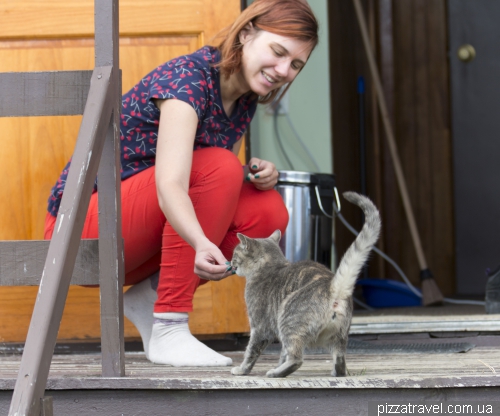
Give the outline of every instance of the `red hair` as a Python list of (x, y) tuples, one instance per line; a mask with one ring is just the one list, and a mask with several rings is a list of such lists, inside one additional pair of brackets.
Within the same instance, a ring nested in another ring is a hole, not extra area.
[[(227, 78), (241, 69), (242, 45), (239, 39), (240, 32), (250, 23), (258, 30), (264, 30), (278, 35), (303, 41), (310, 45), (312, 51), (318, 43), (318, 23), (307, 1), (303, 0), (255, 0), (250, 6), (245, 9), (230, 27), (223, 30), (219, 36), (223, 38), (218, 47), (221, 53), (221, 59), (218, 65), (223, 76)], [(265, 104), (274, 100), (280, 90), (274, 90), (264, 97), (260, 97), (259, 102)]]

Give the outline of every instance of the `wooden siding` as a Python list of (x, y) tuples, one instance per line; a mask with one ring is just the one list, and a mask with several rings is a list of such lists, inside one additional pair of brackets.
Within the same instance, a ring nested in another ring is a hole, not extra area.
[[(427, 260), (440, 288), (445, 295), (452, 295), (455, 289), (454, 274), (454, 252), (451, 150), (445, 0), (372, 0), (363, 2), (369, 21), (374, 24), (375, 42), (382, 78), (409, 193)], [(334, 170), (341, 190), (360, 190), (358, 122), (356, 83), (358, 76), (364, 76), (367, 82), (366, 102), (369, 109), (373, 96), (370, 86), (370, 77), (360, 38), (359, 29), (351, 2), (329, 2), (330, 25)], [(383, 222), (381, 246), (402, 268), (414, 284), (419, 285), (419, 269), (396, 182), (382, 127), (373, 111), (368, 110), (366, 120), (368, 151), (368, 193), (381, 209)], [(398, 274), (391, 267), (374, 263), (370, 271), (371, 277), (392, 278), (399, 280)], [(337, 247), (340, 256), (353, 238), (341, 223), (337, 223)], [(360, 227), (361, 220), (358, 210), (347, 205), (344, 214), (349, 221)]]

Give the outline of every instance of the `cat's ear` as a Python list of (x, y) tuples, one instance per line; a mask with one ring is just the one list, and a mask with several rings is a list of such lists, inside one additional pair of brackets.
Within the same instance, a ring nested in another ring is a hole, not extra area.
[(242, 234), (241, 233), (237, 233), (237, 236), (241, 243), (242, 247), (246, 249), (248, 246), (249, 238)]
[(281, 232), (278, 228), (277, 230), (273, 232), (273, 234), (268, 238), (270, 238), (278, 244), (281, 238)]

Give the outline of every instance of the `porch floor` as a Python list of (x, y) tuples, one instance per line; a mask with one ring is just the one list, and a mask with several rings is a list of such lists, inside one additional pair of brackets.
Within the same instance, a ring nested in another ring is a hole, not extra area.
[[(500, 316), (484, 315), (482, 308), (471, 307), (468, 311), (451, 306), (446, 314), (442, 308), (405, 308), (401, 311), (394, 309), (369, 313), (357, 312), (353, 322), (350, 340), (361, 341), (379, 349), (369, 353), (352, 349), (348, 351), (347, 359), (348, 377), (335, 378), (330, 376), (332, 365), (331, 356), (322, 353), (305, 355), (303, 367), (286, 378), (272, 379), (265, 377), (266, 372), (277, 364), (278, 354), (262, 354), (250, 375), (239, 377), (231, 376), (229, 367), (195, 368), (177, 368), (153, 364), (147, 360), (143, 352), (126, 352), (126, 376), (121, 378), (101, 378), (100, 353), (57, 354), (53, 356), (46, 394), (53, 397), (55, 415), (205, 415), (315, 415), (340, 414), (344, 416), (368, 414), (368, 402), (384, 403), (394, 401), (444, 401), (497, 402), (500, 395), (500, 336), (497, 328)], [(0, 352), (0, 414), (7, 414), (22, 355)], [(383, 346), (411, 344), (444, 344), (467, 343), (475, 345), (469, 351), (462, 353), (399, 352), (388, 353)], [(235, 366), (242, 361), (243, 351), (223, 352), (232, 358)], [(394, 325), (401, 325), (402, 330), (394, 333)], [(500, 402), (497, 409), (500, 415)]]
[[(348, 377), (330, 377), (332, 366), (331, 356), (324, 354), (306, 355), (302, 367), (287, 378), (273, 379), (265, 377), (267, 371), (277, 365), (278, 354), (262, 354), (250, 375), (237, 377), (230, 374), (230, 367), (181, 368), (152, 364), (142, 352), (126, 352), (126, 376), (122, 378), (100, 378), (100, 354), (54, 354), (47, 384), (47, 390), (90, 389), (179, 389), (183, 390), (214, 389), (269, 389), (374, 388), (427, 388), (500, 386), (500, 336), (488, 335), (453, 338), (432, 338), (427, 334), (387, 334), (351, 337), (379, 347), (392, 344), (415, 344), (470, 343), (476, 345), (466, 353), (390, 353), (379, 351), (372, 353), (358, 353), (349, 350), (347, 357)], [(12, 354), (0, 356), (0, 390), (13, 390), (21, 356)], [(221, 352), (232, 358), (235, 365), (242, 363), (243, 351)]]

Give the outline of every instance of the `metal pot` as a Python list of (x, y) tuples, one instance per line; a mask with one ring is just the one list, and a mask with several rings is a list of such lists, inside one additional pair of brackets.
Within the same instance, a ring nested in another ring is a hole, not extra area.
[(335, 176), (330, 174), (324, 174), (295, 171), (279, 171), (278, 183), (275, 188), (282, 197), (289, 213), (290, 219), (285, 233), (280, 242), (280, 246), (287, 259), (292, 262), (303, 260), (314, 260), (332, 269), (333, 247), (333, 203), (335, 196)]

